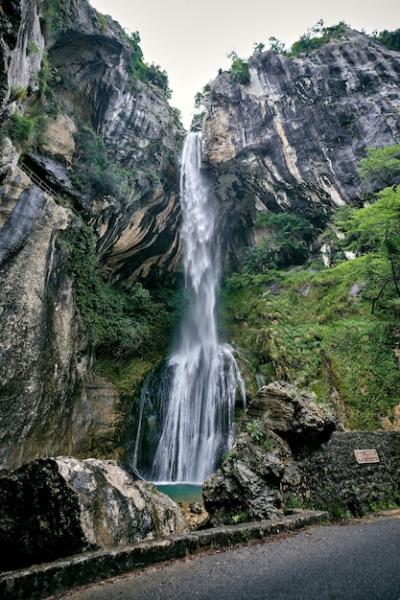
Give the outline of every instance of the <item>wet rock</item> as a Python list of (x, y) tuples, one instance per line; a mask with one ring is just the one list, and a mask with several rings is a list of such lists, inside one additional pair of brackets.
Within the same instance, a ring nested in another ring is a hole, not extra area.
[(186, 526), (178, 507), (171, 499), (157, 491), (151, 484), (135, 479), (115, 462), (90, 459), (82, 461), (73, 458), (60, 457), (35, 461), (6, 477), (0, 480), (0, 549), (2, 557), (2, 568), (6, 570), (99, 548), (119, 546), (166, 536), (171, 534), (185, 532)]

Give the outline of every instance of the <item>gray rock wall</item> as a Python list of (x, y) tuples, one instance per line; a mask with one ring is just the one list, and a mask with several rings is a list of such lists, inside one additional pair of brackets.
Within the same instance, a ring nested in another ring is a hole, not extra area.
[[(92, 224), (98, 238), (98, 254), (104, 278), (128, 287), (139, 279), (160, 281), (176, 268), (180, 250), (178, 238), (179, 204), (177, 200), (179, 139), (180, 131), (167, 100), (159, 89), (150, 84), (132, 81), (128, 69), (132, 49), (122, 28), (109, 18), (105, 23), (87, 1), (61, 0), (51, 21), (44, 1), (18, 0), (2, 4), (0, 14), (0, 423), (0, 471), (12, 469), (37, 458), (57, 454), (114, 458), (118, 453), (118, 433), (123, 419), (118, 396), (107, 382), (100, 383), (91, 372), (92, 361), (90, 340), (76, 305), (74, 281), (68, 265), (68, 248), (65, 242), (70, 226), (79, 227), (79, 221)], [(92, 128), (105, 140), (110, 157), (118, 166), (136, 173), (135, 183), (126, 198), (85, 197), (71, 182), (71, 166), (76, 163), (74, 134), (83, 124)], [(34, 147), (14, 145), (7, 134), (12, 113), (31, 115), (32, 108), (47, 113), (48, 100), (37, 101), (38, 75), (45, 55), (51, 72), (53, 97), (58, 106), (58, 116), (50, 115), (44, 143)]]
[[(387, 49), (366, 35), (351, 30), (342, 38), (334, 40), (316, 51), (293, 58), (268, 52), (254, 54), (249, 61), (251, 80), (249, 85), (234, 84), (229, 73), (223, 73), (212, 83), (203, 130), (205, 141), (204, 155), (216, 178), (216, 197), (223, 206), (222, 226), (226, 231), (226, 246), (231, 257), (237, 256), (237, 248), (252, 241), (252, 223), (256, 210), (294, 211), (310, 217), (316, 224), (322, 224), (333, 208), (358, 200), (372, 188), (361, 183), (357, 174), (358, 163), (368, 147), (377, 147), (398, 143), (400, 132), (400, 54)], [(229, 208), (225, 214), (225, 202)]]
[[(292, 489), (294, 493), (313, 506), (321, 506), (339, 516), (347, 511), (353, 514), (362, 514), (374, 507), (392, 503), (400, 503), (400, 432), (335, 432), (330, 441), (306, 458), (298, 463), (300, 483)], [(381, 462), (374, 464), (358, 464), (353, 453), (357, 449), (376, 449)]]

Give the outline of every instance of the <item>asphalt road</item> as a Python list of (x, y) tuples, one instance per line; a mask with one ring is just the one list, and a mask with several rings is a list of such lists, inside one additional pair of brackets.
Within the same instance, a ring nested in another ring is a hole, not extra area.
[(70, 600), (268, 600), (400, 600), (400, 516), (385, 516), (342, 525), (316, 526), (299, 533), (273, 538), (261, 544), (246, 546), (234, 550), (208, 554), (151, 568), (86, 588), (59, 597)]

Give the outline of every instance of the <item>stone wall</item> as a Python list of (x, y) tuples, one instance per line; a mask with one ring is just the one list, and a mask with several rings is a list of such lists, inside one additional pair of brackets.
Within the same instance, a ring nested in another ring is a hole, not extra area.
[[(294, 487), (293, 492), (312, 506), (322, 506), (338, 516), (347, 511), (357, 515), (386, 504), (400, 502), (400, 432), (335, 432), (328, 443), (324, 444), (318, 449), (298, 463), (300, 479), (299, 485)], [(381, 462), (373, 464), (358, 464), (354, 454), (355, 449), (376, 449)]]

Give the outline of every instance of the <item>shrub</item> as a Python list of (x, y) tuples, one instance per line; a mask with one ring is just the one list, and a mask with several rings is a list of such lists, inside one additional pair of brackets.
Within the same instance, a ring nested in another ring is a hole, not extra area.
[(289, 56), (295, 57), (304, 52), (309, 52), (319, 48), (323, 45), (331, 41), (344, 35), (349, 29), (348, 25), (343, 21), (342, 21), (335, 25), (330, 27), (325, 27), (321, 19), (316, 25), (300, 37), (300, 39), (293, 44), (289, 52)]
[(392, 50), (400, 51), (400, 28), (393, 31), (384, 30), (378, 33), (376, 30), (373, 34), (373, 37), (379, 42), (383, 45)]
[(347, 207), (338, 210), (335, 217), (335, 226), (345, 234), (345, 240), (343, 244), (347, 249), (360, 253), (383, 251), (388, 239), (400, 240), (400, 185), (396, 188), (386, 188), (377, 194), (377, 201), (372, 204), (359, 209)]
[(286, 54), (286, 49), (285, 44), (275, 37), (273, 36), (269, 38), (270, 50), (271, 51), (276, 54)]
[(260, 419), (256, 419), (247, 423), (246, 428), (247, 433), (249, 434), (251, 439), (253, 443), (259, 444), (263, 441), (265, 437), (264, 426)]
[(236, 52), (231, 52), (228, 57), (232, 60), (230, 71), (234, 82), (244, 85), (248, 85), (250, 82), (250, 72), (248, 63), (237, 55)]
[(363, 181), (368, 181), (375, 182), (382, 187), (390, 185), (400, 177), (400, 144), (378, 148), (371, 148), (367, 149), (367, 156), (360, 161), (359, 174)]
[(103, 33), (107, 33), (108, 29), (108, 21), (106, 15), (99, 13), (97, 13), (98, 18), (100, 26), (103, 32)]
[(170, 320), (165, 305), (153, 301), (148, 290), (137, 284), (130, 290), (123, 290), (104, 281), (98, 273), (98, 260), (96, 254), (96, 237), (89, 226), (76, 222), (69, 230), (65, 239), (69, 252), (69, 268), (74, 278), (77, 304), (83, 319), (90, 333), (97, 355), (121, 358), (127, 355), (141, 356), (152, 349), (157, 350), (166, 344), (170, 325)]
[(27, 54), (29, 55), (36, 54), (40, 52), (40, 49), (35, 42), (31, 41), (29, 41), (27, 45)]
[(142, 50), (140, 46), (140, 35), (137, 31), (127, 36), (127, 41), (132, 48), (132, 52), (130, 56), (130, 61), (128, 67), (128, 71), (134, 82), (141, 81), (154, 85), (162, 90), (168, 100), (172, 94), (169, 84), (168, 76), (165, 70), (162, 70), (160, 66), (153, 63), (150, 65), (144, 62), (144, 58)]
[(34, 131), (35, 123), (34, 119), (24, 116), (16, 112), (12, 116), (9, 123), (8, 129), (8, 133), (12, 141), (17, 145), (21, 147), (25, 147), (29, 145), (33, 140)]
[(244, 266), (245, 270), (250, 273), (264, 273), (272, 269), (304, 264), (309, 255), (310, 244), (316, 232), (310, 222), (303, 218), (296, 215), (285, 213), (273, 213), (269, 212), (259, 215), (257, 222), (257, 227), (266, 229), (267, 235), (259, 245), (249, 249), (246, 255)]
[(22, 87), (13, 85), (14, 86), (11, 86), (10, 94), (11, 100), (19, 102), (21, 102), (26, 98), (27, 94), (27, 89)]
[(43, 15), (48, 31), (55, 32), (64, 29), (65, 25), (62, 12), (62, 7), (61, 0), (44, 0), (42, 11), (43, 11)]
[(79, 130), (75, 137), (76, 143), (76, 151), (74, 169), (71, 178), (73, 182), (80, 191), (92, 197), (105, 196), (113, 196), (123, 201), (129, 194), (129, 187), (128, 172), (122, 169), (116, 164), (109, 160), (107, 150), (102, 138), (95, 133), (91, 128), (83, 126)]

